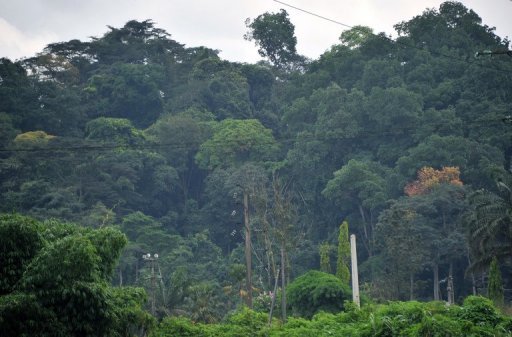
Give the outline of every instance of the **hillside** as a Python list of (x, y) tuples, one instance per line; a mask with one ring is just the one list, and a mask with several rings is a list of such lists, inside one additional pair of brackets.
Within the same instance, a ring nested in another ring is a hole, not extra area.
[[(511, 304), (512, 200), (512, 58), (506, 54), (510, 42), (498, 36), (476, 14), (459, 3), (450, 1), (394, 26), (399, 36), (395, 40), (360, 25), (341, 33), (340, 42), (313, 61), (296, 54), (294, 29), (285, 11), (264, 14), (248, 23), (249, 34), (269, 61), (254, 64), (223, 61), (214, 50), (203, 47), (186, 47), (151, 21), (131, 21), (89, 41), (74, 40), (50, 44), (36, 56), (14, 62), (3, 57), (0, 62), (0, 213), (17, 213), (37, 219), (79, 224), (91, 231), (115, 227), (129, 239), (109, 280), (112, 286), (144, 287), (149, 297), (145, 308), (158, 318), (181, 315), (204, 324), (218, 322), (243, 303), (268, 311), (269, 305), (256, 302), (281, 284), (281, 270), (288, 285), (309, 270), (317, 269), (336, 274), (339, 226), (346, 219), (349, 233), (358, 236), (359, 279), (365, 296), (373, 302), (419, 300), (463, 301), (468, 295), (488, 295), (490, 262), (496, 257), (503, 280), (505, 304)], [(272, 24), (283, 28), (284, 33), (266, 41), (264, 34)], [(147, 253), (159, 255), (157, 259), (142, 258)]]

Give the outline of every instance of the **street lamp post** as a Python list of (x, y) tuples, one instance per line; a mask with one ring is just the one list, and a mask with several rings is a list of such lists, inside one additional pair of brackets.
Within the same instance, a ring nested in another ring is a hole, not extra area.
[(147, 253), (142, 256), (145, 261), (150, 261), (151, 271), (151, 311), (153, 316), (154, 316), (156, 311), (155, 300), (156, 275), (155, 274), (155, 263), (159, 256), (155, 253), (152, 257), (150, 253)]

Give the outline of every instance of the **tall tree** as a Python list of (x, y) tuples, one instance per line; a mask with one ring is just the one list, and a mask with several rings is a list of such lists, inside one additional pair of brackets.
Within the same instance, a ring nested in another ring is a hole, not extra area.
[(501, 272), (499, 268), (498, 261), (496, 257), (494, 257), (491, 262), (489, 270), (488, 289), (488, 297), (493, 301), (495, 305), (499, 307), (503, 306), (504, 302), (504, 292), (501, 274)]
[(330, 262), (330, 253), (332, 248), (330, 244), (328, 242), (324, 242), (319, 245), (320, 265), (320, 270), (325, 273), (332, 273), (332, 270)]
[(348, 221), (343, 221), (339, 228), (338, 245), (337, 254), (336, 275), (344, 284), (349, 285), (350, 277), (349, 265), (350, 257), (350, 246), (348, 225)]
[(373, 253), (374, 240), (373, 234), (378, 212), (383, 206), (386, 200), (387, 192), (387, 187), (384, 177), (385, 171), (379, 164), (367, 161), (363, 161), (352, 159), (348, 163), (338, 170), (334, 172), (334, 178), (328, 181), (325, 188), (321, 193), (326, 197), (333, 200), (345, 210), (353, 214), (357, 214), (362, 228), (363, 243), (370, 257)]
[(230, 180), (234, 182), (232, 186), (242, 188), (245, 250), (246, 269), (247, 275), (246, 279), (247, 303), (252, 308), (252, 250), (250, 208), (250, 196), (261, 183), (262, 177), (260, 168), (254, 163), (272, 159), (277, 149), (277, 145), (270, 130), (266, 128), (257, 120), (240, 120), (226, 119), (215, 126), (212, 137), (202, 144), (196, 158), (200, 167), (211, 169), (225, 169), (231, 167), (236, 169)]
[(249, 30), (243, 37), (248, 41), (254, 40), (257, 46), (259, 46), (258, 53), (263, 57), (267, 57), (271, 63), (280, 68), (284, 67), (288, 63), (297, 59), (296, 48), (297, 40), (294, 32), (295, 26), (290, 22), (287, 11), (283, 9), (278, 13), (266, 13), (259, 15), (255, 20), (246, 19), (246, 25)]
[(505, 182), (498, 182), (499, 189), (498, 193), (494, 193), (484, 190), (479, 190), (473, 193), (470, 198), (471, 211), (468, 216), (469, 228), (469, 240), (474, 260), (471, 267), (473, 269), (483, 269), (489, 264), (493, 257), (503, 258), (508, 259), (512, 250), (512, 192), (509, 186), (510, 174), (505, 175)]

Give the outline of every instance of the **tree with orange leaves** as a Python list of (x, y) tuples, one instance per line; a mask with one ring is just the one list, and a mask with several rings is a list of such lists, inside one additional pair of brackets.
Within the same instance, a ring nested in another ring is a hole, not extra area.
[(457, 186), (462, 186), (463, 184), (460, 178), (460, 171), (458, 167), (444, 167), (440, 170), (437, 170), (431, 167), (423, 167), (418, 172), (418, 179), (406, 185), (404, 189), (405, 194), (409, 196), (422, 195), (430, 192), (433, 188), (442, 184), (449, 184)]

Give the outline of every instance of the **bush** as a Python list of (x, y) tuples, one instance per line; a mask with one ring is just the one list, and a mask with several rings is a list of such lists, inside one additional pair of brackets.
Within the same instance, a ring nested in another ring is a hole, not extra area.
[(195, 324), (187, 318), (179, 317), (172, 317), (163, 319), (156, 329), (152, 332), (151, 337), (169, 337), (173, 336), (188, 337), (201, 337), (206, 336), (203, 332), (200, 325)]
[(318, 271), (310, 271), (299, 277), (287, 287), (288, 302), (293, 311), (293, 313), (304, 317), (311, 318), (316, 312), (324, 311), (332, 313), (336, 313), (342, 311), (344, 307), (344, 301), (352, 298), (351, 289), (344, 284), (334, 275)]
[(459, 314), (459, 318), (469, 321), (474, 324), (478, 326), (485, 326), (494, 327), (500, 323), (502, 319), (500, 314), (493, 304), (492, 300), (479, 296), (468, 296), (464, 301), (463, 306)]

